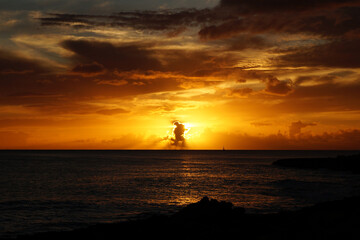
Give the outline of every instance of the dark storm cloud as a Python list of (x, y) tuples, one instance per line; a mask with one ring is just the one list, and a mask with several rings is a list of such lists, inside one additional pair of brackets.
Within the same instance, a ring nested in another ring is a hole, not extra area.
[(66, 25), (74, 27), (80, 27), (89, 28), (98, 26), (119, 27), (130, 27), (135, 29), (161, 31), (167, 31), (169, 36), (173, 36), (183, 32), (186, 27), (200, 27), (199, 33), (199, 37), (204, 40), (210, 40), (227, 38), (246, 33), (256, 34), (263, 33), (307, 33), (325, 36), (340, 36), (358, 29), (360, 25), (360, 0), (339, 1), (329, 0), (312, 1), (308, 0), (304, 1), (269, 0), (244, 1), (224, 0), (217, 6), (210, 9), (181, 9), (150, 11), (126, 11), (120, 12), (110, 15), (70, 14), (62, 13), (51, 13), (46, 17), (38, 18), (43, 25)]
[(40, 18), (42, 26), (53, 25), (59, 25), (79, 27), (94, 27), (98, 26), (105, 27), (103, 26), (112, 27), (129, 27), (137, 29), (158, 30), (164, 31), (165, 30), (172, 30), (179, 29), (179, 26), (189, 27), (207, 23), (208, 21), (221, 20), (227, 17), (215, 14), (211, 9), (177, 9), (173, 10), (143, 11), (118, 12), (111, 15), (95, 15), (73, 14), (50, 13), (47, 17)]
[(360, 17), (360, 7), (353, 7), (351, 8), (344, 8), (315, 12), (295, 13), (288, 11), (277, 13), (263, 13), (251, 15), (246, 15), (226, 20), (208, 24), (200, 29), (199, 34), (200, 39), (209, 40), (227, 38), (246, 33), (258, 34), (269, 33), (286, 33), (290, 34), (303, 33), (312, 34), (324, 37), (342, 37), (342, 35), (352, 32), (357, 29), (359, 29)]
[(322, 66), (329, 67), (352, 68), (356, 68), (360, 67), (359, 54), (360, 56), (360, 38), (358, 39), (353, 39), (349, 40), (339, 39), (323, 44), (305, 48), (304, 47), (296, 49), (273, 60), (275, 65), (282, 66), (294, 66), (298, 67), (305, 66), (319, 67)]
[(210, 22), (199, 31), (199, 35), (201, 39), (216, 39), (232, 37), (242, 33), (288, 33), (292, 34), (299, 33), (306, 33), (318, 35), (326, 37), (337, 36), (342, 37), (342, 35), (353, 31), (359, 29), (360, 23), (360, 1), (336, 1), (332, 0), (316, 1), (309, 1), (261, 0), (253, 1), (247, 0), (243, 1), (223, 0), (220, 4), (214, 11), (225, 14), (230, 12), (234, 17), (229, 18), (222, 21)]
[(71, 51), (75, 53), (74, 60), (84, 64), (91, 64), (95, 62), (102, 65), (106, 68), (112, 70), (122, 70), (126, 71), (139, 69), (144, 70), (153, 70), (159, 69), (161, 65), (160, 61), (151, 55), (152, 53), (147, 47), (140, 44), (133, 44), (116, 46), (108, 42), (93, 41), (81, 40), (67, 40), (62, 42), (62, 46), (66, 49)]
[(161, 7), (175, 8), (178, 7), (191, 7), (202, 8), (205, 6), (209, 6), (209, 0), (196, 0), (198, 1), (184, 0), (180, 1), (176, 0), (157, 0), (153, 1), (145, 0), (138, 0), (134, 1), (124, 0), (80, 0), (76, 1), (70, 0), (15, 0), (17, 1), (9, 0), (0, 0), (0, 9), (4, 10), (17, 11), (21, 10), (32, 11), (37, 11), (41, 9), (50, 9), (50, 10), (66, 12), (66, 11), (80, 13), (78, 12), (87, 13), (91, 12), (94, 13), (100, 11), (108, 13), (112, 13), (116, 9), (128, 10), (137, 9), (158, 9)]
[[(77, 27), (107, 26), (112, 27), (130, 27), (138, 29), (161, 30), (176, 30), (181, 26), (186, 27), (201, 26), (200, 37), (204, 39), (218, 38), (232, 35), (241, 32), (291, 31), (296, 32), (307, 31), (311, 32), (334, 31), (344, 28), (348, 30), (352, 29), (358, 25), (359, 17), (359, 10), (353, 7), (359, 5), (360, 1), (343, 1), (341, 2), (332, 0), (316, 1), (292, 1), (278, 0), (264, 1), (260, 0), (254, 1), (237, 1), (227, 0), (220, 3), (217, 7), (210, 9), (182, 9), (150, 11), (134, 11), (120, 12), (110, 15), (96, 15), (52, 13), (45, 17), (40, 18), (42, 25), (67, 25)], [(348, 17), (343, 19), (340, 23), (341, 17)], [(345, 31), (339, 31), (339, 35)]]
[(39, 61), (20, 56), (17, 54), (3, 50), (0, 49), (0, 75), (17, 74), (34, 74), (47, 72), (51, 69), (50, 68), (46, 66), (47, 65)]
[[(316, 113), (323, 112), (350, 111), (360, 111), (360, 98), (356, 97), (360, 91), (360, 80), (350, 83), (340, 83), (324, 82), (321, 84), (306, 86), (296, 86), (293, 91), (286, 96), (286, 101), (274, 105), (274, 109), (284, 112), (293, 113), (301, 113), (312, 112)], [(318, 81), (315, 78), (314, 81)]]
[(176, 72), (188, 76), (195, 76), (201, 71), (206, 71), (210, 72), (216, 69), (220, 69), (230, 67), (235, 63), (238, 58), (228, 53), (220, 53), (211, 51), (191, 50), (165, 49), (156, 49), (150, 44), (135, 43), (119, 45), (113, 44), (109, 42), (92, 41), (84, 40), (67, 40), (60, 43), (64, 48), (73, 52), (74, 56), (72, 58), (76, 65), (73, 70), (86, 72), (95, 67), (99, 70), (100, 66), (94, 66), (94, 64), (103, 66), (106, 69), (121, 74), (116, 75), (124, 75), (123, 72), (143, 71), (144, 72), (158, 71), (165, 72)]
[(171, 138), (172, 145), (184, 147), (185, 145), (185, 137), (184, 135), (186, 130), (185, 125), (181, 123), (178, 121), (174, 121), (173, 124), (175, 126), (173, 131), (174, 137), (175, 138)]
[(266, 85), (266, 87), (265, 91), (270, 93), (282, 95), (286, 95), (287, 94), (293, 90), (292, 86), (292, 82), (290, 80), (288, 81), (281, 81), (275, 77), (271, 75), (269, 75), (263, 80)]
[(227, 50), (234, 51), (240, 51), (246, 49), (265, 49), (272, 46), (272, 45), (265, 37), (250, 35), (241, 35), (224, 42), (224, 43), (229, 46)]
[(345, 0), (341, 1), (335, 0), (315, 0), (317, 1), (309, 0), (296, 1), (280, 0), (240, 0), (242, 1), (234, 0), (221, 0), (219, 6), (225, 8), (231, 8), (244, 13), (255, 13), (284, 11), (299, 12), (309, 10), (315, 10), (327, 8), (331, 8), (343, 6), (355, 6), (359, 4), (359, 0)]
[(87, 64), (79, 64), (75, 66), (72, 70), (72, 72), (82, 74), (85, 76), (90, 76), (97, 75), (103, 73), (104, 73), (104, 66), (95, 62)]
[(58, 97), (62, 95), (49, 93), (31, 92), (17, 92), (15, 93), (6, 95), (9, 97), (24, 98), (43, 98), (54, 97)]
[[(238, 82), (244, 82), (247, 80), (258, 80), (266, 85), (264, 91), (270, 94), (281, 95), (286, 95), (290, 93), (294, 90), (294, 85), (292, 81), (288, 79), (289, 80), (280, 80), (275, 76), (264, 71), (256, 70), (237, 70), (237, 73), (240, 79), (239, 78)], [(248, 88), (247, 93), (251, 93)]]
[(309, 126), (316, 126), (316, 124), (314, 123), (305, 123), (301, 121), (296, 121), (298, 122), (292, 122), (290, 126), (289, 127), (289, 135), (290, 137), (294, 137), (298, 136), (301, 132), (301, 128), (302, 129)]

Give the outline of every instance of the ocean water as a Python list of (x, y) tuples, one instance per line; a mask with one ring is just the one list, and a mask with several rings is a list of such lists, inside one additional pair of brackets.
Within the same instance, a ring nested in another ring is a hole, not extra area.
[(260, 213), (270, 213), (282, 210), (292, 210), (324, 201), (340, 199), (344, 197), (360, 194), (360, 176), (351, 173), (326, 170), (303, 170), (282, 168), (271, 165), (276, 159), (298, 157), (334, 157), (338, 155), (353, 155), (356, 151), (194, 151), (190, 150), (176, 151), (97, 151), (0, 151), (0, 238), (11, 238), (19, 235), (40, 232), (69, 230), (84, 227), (98, 223), (118, 222), (155, 213), (171, 213), (188, 204), (198, 201), (205, 196), (222, 201), (230, 201), (236, 206), (245, 207), (247, 212)]

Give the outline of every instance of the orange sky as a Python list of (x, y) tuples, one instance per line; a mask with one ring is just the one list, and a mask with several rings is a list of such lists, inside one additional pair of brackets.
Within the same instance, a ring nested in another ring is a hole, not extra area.
[[(106, 5), (92, 0), (85, 6), (69, 1), (53, 1), (45, 2), (19, 0), (17, 4), (1, 6), (0, 37), (0, 149), (220, 149), (224, 146), (228, 149), (360, 149), (360, 9), (359, 1), (341, 1), (324, 0), (315, 2), (275, 0), (265, 1), (236, 1), (232, 0), (210, 1), (140, 1), (136, 4), (129, 1), (108, 1)], [(186, 128), (185, 145), (175, 145), (172, 140), (175, 120), (184, 123)]]

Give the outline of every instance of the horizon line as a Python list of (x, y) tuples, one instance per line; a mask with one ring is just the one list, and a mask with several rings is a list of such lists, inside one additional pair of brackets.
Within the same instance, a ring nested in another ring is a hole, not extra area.
[(225, 149), (227, 150), (219, 149), (83, 149), (79, 148), (81, 149), (0, 149), (0, 151), (360, 151), (360, 149)]

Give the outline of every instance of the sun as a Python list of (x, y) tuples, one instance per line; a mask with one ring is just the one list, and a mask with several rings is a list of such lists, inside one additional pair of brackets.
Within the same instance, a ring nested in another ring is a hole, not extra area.
[(188, 121), (180, 119), (181, 120), (175, 119), (168, 121), (166, 125), (164, 123), (164, 135), (161, 136), (161, 145), (166, 148), (175, 149), (181, 149), (198, 147), (202, 145), (207, 138), (202, 138), (203, 131), (203, 125), (197, 122)]
[(173, 121), (173, 128), (172, 133), (176, 136), (178, 134), (179, 134), (185, 139), (189, 139), (191, 136), (190, 131), (193, 126), (193, 124), (187, 122), (183, 122), (176, 120), (177, 121)]
[(185, 126), (184, 137), (185, 139), (189, 139), (191, 138), (191, 134), (189, 133), (193, 125), (190, 123), (181, 123)]

